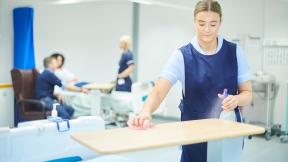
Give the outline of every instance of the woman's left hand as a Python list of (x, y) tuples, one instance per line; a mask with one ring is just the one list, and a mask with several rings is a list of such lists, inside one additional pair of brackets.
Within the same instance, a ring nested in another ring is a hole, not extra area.
[(217, 95), (219, 96), (219, 98), (223, 99), (222, 104), (222, 106), (223, 110), (228, 111), (234, 110), (238, 105), (239, 102), (236, 94), (235, 96), (232, 95), (228, 95), (230, 96), (225, 97), (221, 94)]
[(120, 74), (118, 74), (117, 78), (119, 79), (123, 79), (122, 75)]

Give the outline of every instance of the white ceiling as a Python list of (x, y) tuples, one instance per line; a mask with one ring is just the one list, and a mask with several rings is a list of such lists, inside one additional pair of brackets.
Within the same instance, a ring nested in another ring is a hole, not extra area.
[(193, 2), (197, 0), (49, 0), (50, 3), (57, 4), (67, 4), (84, 3), (102, 2), (135, 2), (147, 5), (156, 5), (170, 7), (184, 9), (192, 9), (193, 3)]
[(145, 2), (143, 3), (148, 2), (161, 2), (166, 3), (181, 4), (187, 4), (191, 3), (190, 4), (194, 1), (197, 1), (195, 0), (50, 0), (48, 1), (52, 1), (56, 2), (57, 1), (62, 2), (60, 1), (64, 2), (67, 1), (65, 2), (69, 2), (69, 1), (73, 3), (73, 2), (77, 3), (78, 1), (78, 3), (85, 2), (90, 2), (105, 1), (115, 1), (113, 2), (120, 1), (134, 1)]
[[(83, 3), (104, 2), (137, 2), (145, 4), (170, 4), (178, 6), (190, 6), (194, 4), (197, 1), (199, 0), (14, 0), (14, 1), (23, 2), (34, 2), (36, 1), (40, 3), (49, 3), (62, 4), (79, 3)], [(279, 0), (277, 1), (288, 2), (288, 0)]]

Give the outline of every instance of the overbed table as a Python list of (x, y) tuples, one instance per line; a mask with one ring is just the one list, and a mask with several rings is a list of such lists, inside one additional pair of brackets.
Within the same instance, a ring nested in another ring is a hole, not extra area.
[(103, 93), (107, 93), (111, 92), (111, 91), (115, 86), (115, 84), (111, 83), (106, 84), (92, 83), (84, 86), (82, 87), (84, 88), (95, 90), (98, 90), (102, 92)]
[[(205, 119), (201, 120), (160, 124), (154, 126), (150, 129), (146, 130), (132, 130), (128, 128), (122, 128), (98, 131), (74, 133), (70, 136), (75, 140), (99, 154), (112, 154), (129, 152), (155, 148), (181, 145), (199, 143), (204, 142), (208, 142), (208, 148), (210, 143), (215, 143), (215, 141), (220, 141), (227, 139), (232, 139), (237, 137), (239, 142), (239, 137), (264, 133), (265, 129), (261, 127), (230, 121), (215, 119)], [(220, 142), (212, 147), (212, 144), (208, 153), (208, 161), (218, 162), (229, 161), (237, 161), (239, 160), (231, 159), (231, 155), (227, 158), (223, 157), (223, 152), (228, 149), (223, 148), (219, 149), (220, 145), (225, 144)]]

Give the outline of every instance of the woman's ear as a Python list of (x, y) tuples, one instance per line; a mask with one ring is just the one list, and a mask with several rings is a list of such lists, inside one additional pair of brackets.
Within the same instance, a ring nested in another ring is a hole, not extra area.
[(125, 43), (125, 48), (123, 49), (127, 50), (128, 48), (128, 44), (125, 40), (124, 45)]

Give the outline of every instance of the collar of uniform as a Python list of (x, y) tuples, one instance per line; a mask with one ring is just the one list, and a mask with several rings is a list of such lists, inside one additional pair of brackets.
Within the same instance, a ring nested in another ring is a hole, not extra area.
[(52, 73), (54, 72), (52, 69), (48, 68), (46, 68), (46, 70)]
[(125, 51), (124, 49), (123, 54), (130, 53), (130, 49), (126, 50)]
[[(200, 53), (204, 55), (209, 55), (207, 52), (203, 51), (203, 50), (200, 46), (198, 42), (197, 36), (194, 36), (192, 40), (191, 39), (191, 43), (196, 50)], [(219, 36), (217, 37), (218, 41), (217, 48), (215, 53), (219, 52), (220, 48), (221, 49), (223, 42), (223, 37)]]

